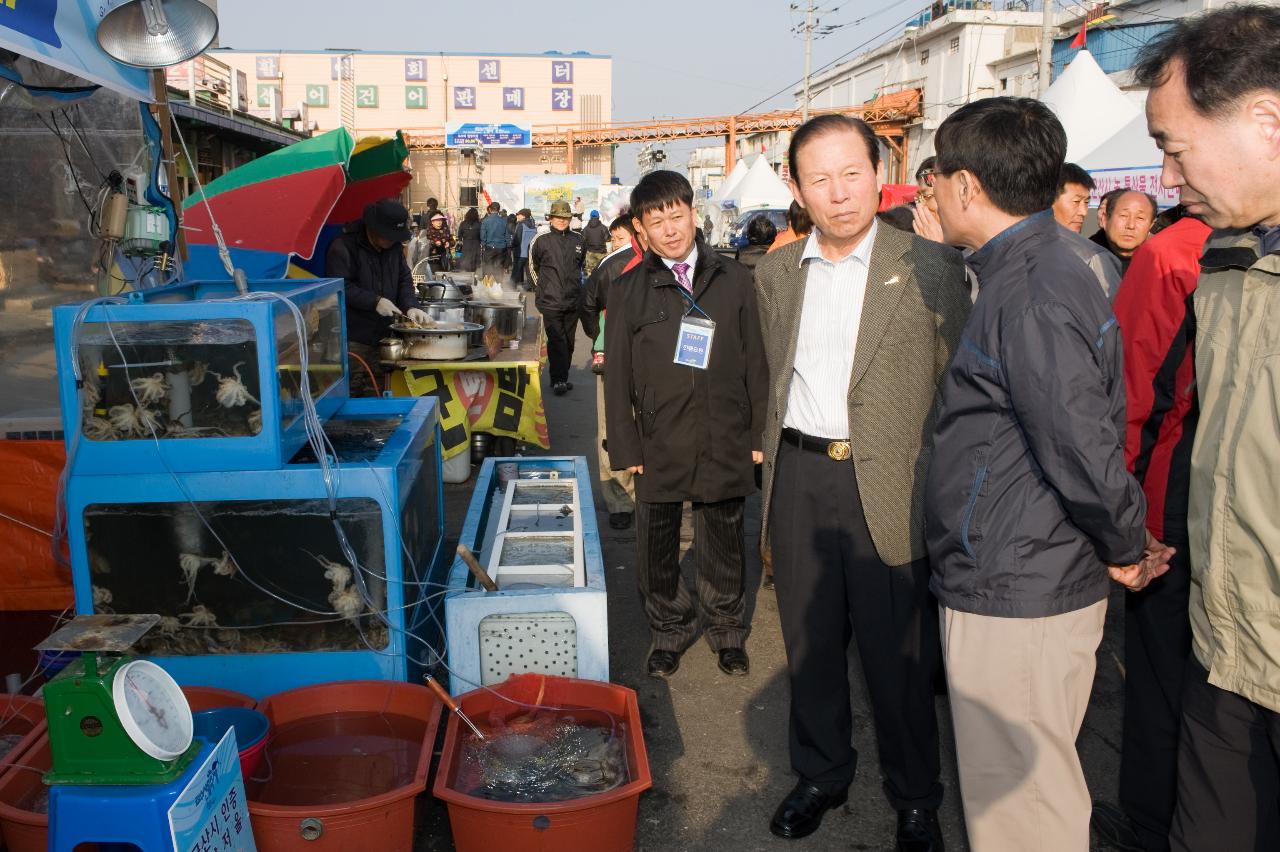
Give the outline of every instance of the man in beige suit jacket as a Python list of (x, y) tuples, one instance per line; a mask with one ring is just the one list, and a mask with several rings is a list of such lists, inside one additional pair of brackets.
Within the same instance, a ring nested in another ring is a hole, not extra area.
[(922, 506), (936, 388), (957, 343), (971, 304), (961, 255), (949, 247), (876, 224), (878, 148), (873, 132), (859, 120), (833, 114), (814, 119), (795, 132), (789, 154), (793, 194), (815, 222), (814, 234), (766, 256), (755, 275), (770, 381), (764, 440), (764, 526), (770, 546), (791, 685), (790, 754), (799, 782), (778, 808), (770, 827), (775, 835), (798, 839), (817, 829), (825, 811), (844, 802), (856, 768), (847, 662), (848, 641), (855, 636), (874, 716), (885, 794), (898, 813), (897, 849), (901, 852), (942, 852), (936, 810), (942, 798), (934, 688), (940, 658), (936, 606), (929, 597)]

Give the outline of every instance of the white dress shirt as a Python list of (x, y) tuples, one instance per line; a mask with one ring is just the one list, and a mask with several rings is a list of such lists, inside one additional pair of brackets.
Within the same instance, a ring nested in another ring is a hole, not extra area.
[(834, 263), (822, 257), (817, 228), (808, 236), (800, 262), (806, 268), (806, 280), (792, 377), (783, 425), (811, 436), (832, 439), (849, 439), (848, 391), (867, 283), (871, 253), (878, 226), (873, 219), (872, 226), (856, 248)]
[(694, 244), (689, 254), (683, 261), (670, 259), (663, 257), (662, 260), (668, 269), (673, 269), (674, 265), (681, 262), (689, 264), (689, 268), (687, 272), (688, 279), (692, 288), (698, 255), (696, 244)]

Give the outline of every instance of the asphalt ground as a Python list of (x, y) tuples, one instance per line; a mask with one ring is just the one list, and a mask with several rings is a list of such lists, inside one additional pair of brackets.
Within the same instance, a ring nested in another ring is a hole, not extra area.
[[(644, 675), (649, 638), (638, 592), (635, 530), (610, 530), (606, 510), (596, 498), (608, 587), (611, 680), (637, 691), (654, 786), (640, 798), (635, 849), (645, 852), (802, 849), (806, 852), (845, 850), (893, 850), (896, 816), (881, 792), (874, 728), (852, 645), (850, 651), (855, 746), (859, 752), (858, 772), (845, 807), (828, 813), (819, 831), (800, 841), (775, 839), (767, 828), (774, 809), (794, 783), (787, 750), (788, 690), (784, 650), (774, 594), (760, 588), (761, 568), (757, 553), (760, 524), (759, 498), (748, 499), (746, 520), (747, 608), (753, 629), (746, 646), (752, 667), (747, 678), (728, 677), (719, 671), (714, 653), (701, 639), (684, 653), (678, 673), (665, 682)], [(1119, 589), (1111, 595), (1105, 637), (1099, 650), (1096, 681), (1078, 745), (1093, 798), (1115, 802), (1122, 712), (1123, 598)], [(550, 455), (586, 455), (596, 475), (595, 377), (588, 368), (589, 341), (579, 333), (571, 376), (574, 389), (561, 398), (544, 391), (552, 446)], [(940, 814), (948, 850), (967, 850), (946, 697), (936, 699), (943, 740), (943, 782), (947, 791)], [(424, 800), (421, 850), (452, 850), (442, 805)], [(446, 528), (455, 539), (475, 480), (446, 488)], [(694, 591), (692, 559), (683, 560), (687, 585)]]

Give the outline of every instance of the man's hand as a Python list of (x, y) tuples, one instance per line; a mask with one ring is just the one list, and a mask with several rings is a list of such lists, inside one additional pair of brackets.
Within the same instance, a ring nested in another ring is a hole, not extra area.
[(377, 302), (375, 308), (376, 312), (381, 316), (386, 317), (392, 317), (403, 313), (395, 304), (385, 297), (381, 297)]
[(759, 464), (763, 463), (764, 455), (762, 451), (758, 450), (752, 450), (752, 458), (753, 464)]
[(924, 204), (918, 203), (912, 206), (913, 222), (913, 227), (916, 234), (924, 238), (940, 243), (944, 241), (942, 229), (937, 215)]
[(417, 324), (423, 326), (430, 326), (434, 324), (429, 315), (424, 311), (419, 308), (410, 308), (406, 313), (408, 319)]
[(1124, 586), (1130, 591), (1141, 591), (1153, 580), (1161, 576), (1169, 570), (1169, 561), (1176, 552), (1176, 549), (1163, 544), (1148, 533), (1148, 540), (1143, 559), (1137, 564), (1126, 566), (1108, 566), (1108, 573), (1114, 581)]
[(644, 475), (644, 465), (635, 465), (627, 468), (627, 471), (635, 475)]

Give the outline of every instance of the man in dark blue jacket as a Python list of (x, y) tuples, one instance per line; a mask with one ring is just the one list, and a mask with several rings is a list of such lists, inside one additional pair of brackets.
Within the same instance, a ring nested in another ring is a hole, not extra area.
[(955, 357), (942, 381), (926, 495), (926, 536), (933, 574), (931, 588), (941, 604), (943, 645), (955, 729), (961, 790), (971, 848), (986, 850), (1082, 850), (1088, 848), (1091, 802), (1074, 746), (1091, 690), (1111, 578), (1136, 591), (1165, 570), (1170, 552), (1147, 537), (1145, 496), (1125, 467), (1125, 403), (1121, 338), (1107, 298), (1073, 241), (1080, 238), (1057, 225), (1050, 210), (1066, 145), (1065, 131), (1048, 107), (1032, 99), (990, 98), (963, 106), (938, 129), (935, 193), (946, 243), (975, 250), (969, 261), (981, 288)]
[(500, 278), (509, 244), (510, 238), (507, 219), (501, 215), (500, 204), (493, 202), (488, 205), (487, 214), (481, 222), (481, 242), (482, 246), (481, 273)]

